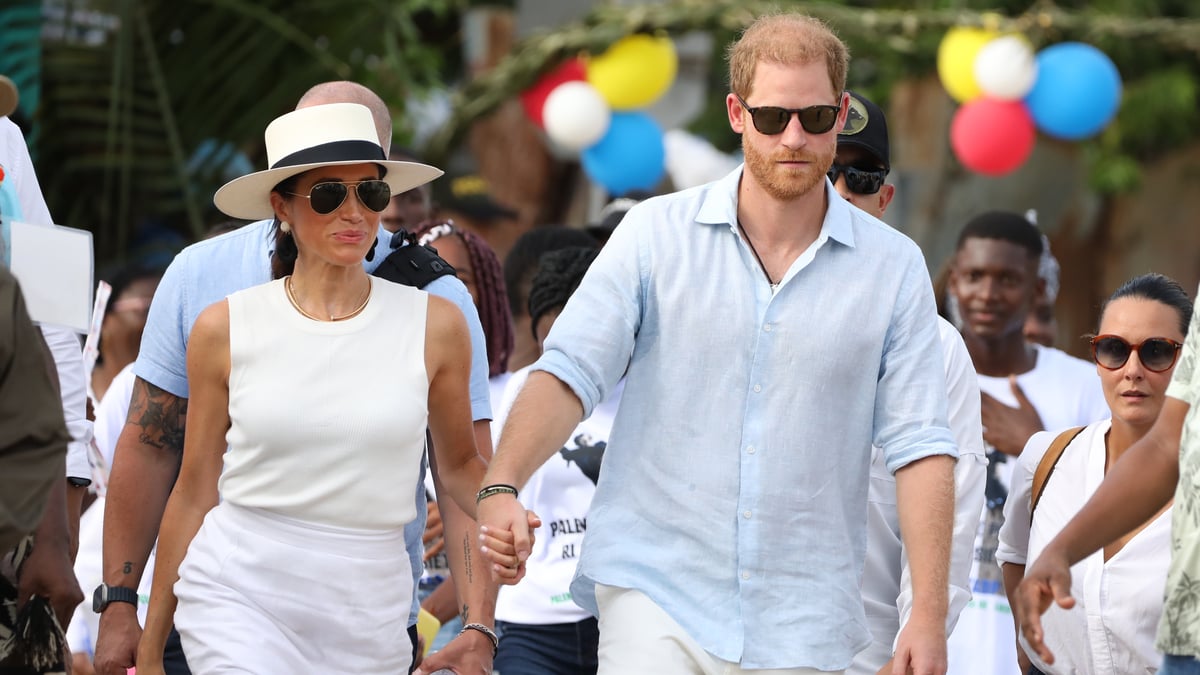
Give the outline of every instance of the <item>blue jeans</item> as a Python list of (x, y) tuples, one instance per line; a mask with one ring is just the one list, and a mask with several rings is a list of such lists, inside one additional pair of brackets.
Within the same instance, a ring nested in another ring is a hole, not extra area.
[(164, 672), (168, 675), (191, 675), (182, 647), (179, 634), (172, 625), (172, 627), (165, 645), (163, 658)]
[(1158, 671), (1158, 675), (1200, 675), (1200, 659), (1194, 656), (1165, 655), (1164, 658), (1162, 668)]
[(499, 650), (494, 662), (494, 669), (498, 675), (593, 675), (597, 672), (598, 623), (594, 617), (575, 623), (540, 625), (497, 622), (497, 629), (501, 637)]

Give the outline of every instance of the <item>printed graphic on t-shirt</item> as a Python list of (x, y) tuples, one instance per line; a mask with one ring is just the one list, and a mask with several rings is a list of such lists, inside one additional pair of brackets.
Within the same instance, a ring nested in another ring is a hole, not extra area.
[(1003, 522), (1003, 510), (1009, 492), (998, 474), (999, 465), (1009, 462), (1006, 455), (989, 447), (987, 453), (988, 463), (985, 487), (985, 507), (975, 555), (976, 560), (975, 577), (971, 580), (973, 594), (1003, 595), (1002, 576), (995, 557), (999, 542), (999, 532)]
[(558, 452), (570, 466), (573, 462), (584, 475), (592, 481), (593, 485), (597, 483), (606, 446), (606, 441), (594, 441), (589, 434), (578, 434), (573, 440), (577, 447), (573, 449), (564, 447)]

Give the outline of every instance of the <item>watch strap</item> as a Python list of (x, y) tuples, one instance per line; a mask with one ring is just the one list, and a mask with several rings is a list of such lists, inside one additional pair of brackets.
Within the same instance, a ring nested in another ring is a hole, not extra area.
[(136, 590), (127, 587), (109, 586), (107, 590), (107, 603), (118, 602), (125, 602), (136, 606), (138, 603), (138, 594)]

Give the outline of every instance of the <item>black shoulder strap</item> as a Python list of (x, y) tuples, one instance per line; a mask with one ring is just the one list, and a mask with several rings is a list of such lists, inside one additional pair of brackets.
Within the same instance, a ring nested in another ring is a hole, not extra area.
[(391, 252), (375, 270), (374, 275), (387, 280), (421, 289), (441, 276), (456, 275), (455, 269), (440, 257), (432, 246), (416, 244), (412, 235), (406, 235), (407, 244)]

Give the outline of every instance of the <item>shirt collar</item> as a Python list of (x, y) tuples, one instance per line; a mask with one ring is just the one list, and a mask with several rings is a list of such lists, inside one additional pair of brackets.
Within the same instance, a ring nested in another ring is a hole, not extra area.
[[(737, 222), (737, 209), (738, 189), (744, 169), (744, 164), (738, 167), (724, 177), (711, 184), (705, 192), (695, 219), (697, 223), (709, 225), (726, 225), (735, 229)], [(849, 247), (854, 247), (855, 242), (852, 223), (854, 216), (851, 205), (837, 193), (827, 176), (824, 182), (827, 199), (827, 207), (818, 239), (830, 238)]]

